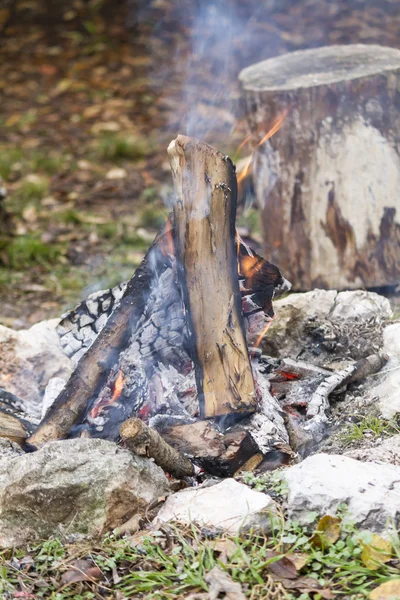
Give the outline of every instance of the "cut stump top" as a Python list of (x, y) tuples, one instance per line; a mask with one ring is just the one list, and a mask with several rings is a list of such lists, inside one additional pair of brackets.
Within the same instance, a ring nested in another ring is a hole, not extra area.
[(370, 76), (384, 72), (400, 69), (400, 50), (384, 46), (356, 44), (357, 45), (337, 45), (293, 52), (257, 63), (241, 71), (239, 78), (242, 85), (245, 90), (256, 92), (294, 90), (301, 88), (308, 88), (331, 84)]

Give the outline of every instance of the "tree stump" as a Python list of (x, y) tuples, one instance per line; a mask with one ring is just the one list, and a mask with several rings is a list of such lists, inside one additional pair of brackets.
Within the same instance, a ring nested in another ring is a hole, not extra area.
[(244, 93), (250, 127), (257, 141), (261, 140), (272, 120), (285, 109), (289, 113), (280, 132), (259, 147), (254, 159), (254, 176), (257, 200), (261, 208), (266, 247), (270, 258), (287, 274), (295, 289), (376, 287), (397, 284), (400, 276), (400, 92), (400, 50), (371, 45), (350, 45), (319, 48), (291, 53), (250, 66), (241, 72), (240, 79)]

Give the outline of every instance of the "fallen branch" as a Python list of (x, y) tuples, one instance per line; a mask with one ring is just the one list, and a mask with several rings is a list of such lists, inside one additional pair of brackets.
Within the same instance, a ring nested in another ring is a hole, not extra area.
[(340, 386), (348, 385), (348, 384), (361, 381), (370, 375), (379, 371), (386, 363), (388, 359), (387, 355), (381, 354), (375, 354), (358, 361), (344, 369), (332, 374), (323, 381), (318, 387), (312, 396), (307, 409), (307, 419), (318, 417), (326, 418), (326, 412), (329, 408), (329, 395)]
[(121, 425), (120, 432), (122, 440), (129, 449), (141, 456), (146, 456), (154, 459), (155, 463), (160, 466), (163, 470), (178, 478), (194, 475), (194, 468), (191, 462), (168, 444), (155, 430), (149, 427), (141, 420), (137, 418), (130, 418)]

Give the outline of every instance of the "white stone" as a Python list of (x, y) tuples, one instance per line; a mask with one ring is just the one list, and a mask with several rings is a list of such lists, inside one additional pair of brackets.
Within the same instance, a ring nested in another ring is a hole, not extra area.
[[(274, 302), (275, 318), (264, 341), (267, 350), (278, 356), (295, 358), (303, 348), (308, 335), (308, 325), (315, 326), (319, 323), (329, 322), (339, 324), (347, 321), (351, 324), (356, 323), (365, 323), (373, 317), (377, 322), (383, 322), (391, 317), (392, 313), (389, 302), (386, 298), (375, 293), (362, 290), (339, 292), (335, 290), (324, 290), (316, 289), (305, 293), (294, 293)], [(313, 357), (307, 356), (306, 360), (310, 361)]]
[(0, 386), (20, 397), (25, 402), (27, 414), (36, 417), (40, 417), (42, 396), (49, 380), (53, 377), (61, 377), (67, 381), (72, 371), (70, 359), (63, 353), (56, 330), (58, 319), (53, 319), (35, 324), (30, 329), (17, 331), (0, 325)]
[(353, 291), (344, 291), (337, 294), (333, 308), (330, 313), (329, 317), (333, 320), (367, 320), (371, 318), (375, 318), (381, 322), (391, 317), (392, 313), (389, 300), (386, 298), (373, 292), (368, 292), (364, 290), (357, 290)]
[(47, 386), (43, 397), (41, 411), (41, 418), (43, 419), (46, 414), (48, 410), (60, 393), (64, 388), (66, 384), (66, 380), (59, 377), (55, 377), (50, 379)]
[(271, 528), (271, 517), (275, 512), (275, 502), (266, 494), (255, 491), (233, 479), (227, 479), (213, 486), (188, 489), (175, 493), (169, 497), (153, 522), (158, 526), (171, 521), (175, 521), (189, 525), (193, 523), (197, 525), (225, 531), (231, 534), (252, 528), (260, 529), (265, 531)]
[(34, 453), (20, 455), (12, 448), (0, 448), (0, 548), (23, 545), (32, 540), (55, 536), (77, 535), (98, 536), (119, 526), (136, 514), (145, 515), (149, 505), (170, 492), (168, 482), (162, 470), (147, 458), (138, 457), (126, 450), (120, 449), (113, 443), (98, 439), (72, 439), (49, 443)]
[(400, 323), (394, 323), (385, 327), (383, 334), (384, 345), (383, 346), (383, 352), (389, 356), (389, 360), (383, 369), (377, 376), (371, 379), (371, 383), (367, 393), (370, 400), (374, 398), (378, 399), (380, 411), (382, 416), (387, 419), (392, 418), (395, 414), (400, 412)]
[(393, 521), (397, 527), (400, 523), (400, 469), (390, 464), (364, 463), (345, 456), (322, 454), (317, 454), (307, 458), (299, 464), (289, 468), (282, 473), (288, 487), (288, 515), (302, 523), (306, 523), (310, 513), (315, 511), (320, 517), (326, 515), (335, 515), (339, 507), (344, 504), (348, 507), (348, 518), (358, 526), (376, 531), (384, 531), (389, 521)]

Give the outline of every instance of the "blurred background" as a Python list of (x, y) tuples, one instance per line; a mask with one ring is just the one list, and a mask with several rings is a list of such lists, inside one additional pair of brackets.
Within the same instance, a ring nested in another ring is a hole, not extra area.
[[(237, 80), (238, 71), (252, 63), (293, 50), (333, 44), (374, 43), (400, 48), (400, 13), (398, 0), (152, 0), (0, 0), (0, 277), (0, 323), (15, 328), (26, 327), (42, 319), (58, 315), (93, 291), (117, 284), (130, 276), (166, 217), (172, 185), (165, 147), (179, 133), (196, 134), (219, 148), (240, 164), (251, 151), (245, 146), (237, 150), (247, 133)], [(238, 222), (242, 232), (258, 244), (260, 240), (260, 218), (252, 202), (251, 173), (242, 187)]]

